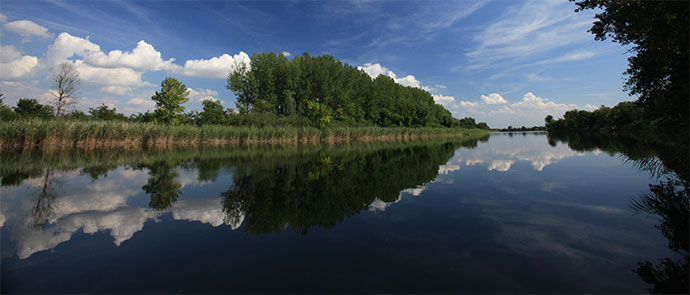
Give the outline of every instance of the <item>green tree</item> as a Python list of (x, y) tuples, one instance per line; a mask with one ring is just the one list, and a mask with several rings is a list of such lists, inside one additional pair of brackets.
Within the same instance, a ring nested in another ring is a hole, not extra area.
[(628, 77), (625, 87), (633, 95), (639, 95), (638, 102), (645, 104), (651, 116), (677, 133), (678, 127), (683, 128), (685, 136), (687, 136), (689, 104), (688, 72), (689, 64), (689, 6), (687, 1), (649, 1), (571, 0), (576, 2), (576, 12), (589, 9), (597, 9), (596, 20), (589, 31), (594, 34), (597, 41), (609, 38), (618, 43), (631, 46), (630, 51), (634, 53), (628, 60), (629, 66), (625, 73)]
[(95, 119), (100, 120), (124, 120), (125, 118), (124, 114), (119, 114), (116, 112), (116, 108), (110, 108), (104, 104), (103, 105), (96, 107), (89, 108), (89, 112), (91, 116)]
[(186, 108), (180, 105), (187, 102), (189, 93), (185, 85), (176, 79), (168, 77), (161, 82), (161, 91), (155, 93), (152, 97), (156, 104), (156, 109), (154, 113), (154, 117), (158, 122), (171, 125), (175, 125), (179, 123), (181, 119), (181, 114)]
[(53, 118), (53, 108), (49, 106), (41, 104), (35, 99), (22, 98), (18, 100), (16, 107), (14, 107), (14, 111), (19, 115), (24, 118), (34, 118), (49, 119)]
[(224, 123), (225, 119), (225, 113), (222, 105), (220, 101), (214, 100), (204, 100), (202, 102), (203, 106), (203, 110), (200, 114), (201, 124), (220, 124)]

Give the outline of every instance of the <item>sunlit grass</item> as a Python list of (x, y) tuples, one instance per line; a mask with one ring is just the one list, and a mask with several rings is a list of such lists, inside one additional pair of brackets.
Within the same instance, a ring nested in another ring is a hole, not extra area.
[(311, 127), (278, 126), (256, 127), (212, 125), (197, 126), (191, 125), (181, 125), (173, 126), (148, 123), (140, 123), (108, 121), (17, 120), (19, 121), (0, 122), (0, 146), (61, 145), (116, 145), (139, 144), (147, 145), (158, 144), (213, 143), (286, 143), (363, 141), (412, 140), (410, 139), (455, 136), (464, 136), (468, 133), (475, 134), (488, 132), (484, 130), (474, 130), (446, 128), (416, 128), (396, 127), (392, 128), (374, 127), (336, 127), (320, 129)]

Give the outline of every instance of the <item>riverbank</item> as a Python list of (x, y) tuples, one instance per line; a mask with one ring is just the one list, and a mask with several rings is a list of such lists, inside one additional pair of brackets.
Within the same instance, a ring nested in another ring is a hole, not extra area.
[(488, 130), (449, 128), (416, 128), (348, 127), (319, 128), (286, 126), (282, 127), (254, 127), (211, 125), (200, 126), (186, 125), (173, 126), (148, 123), (143, 123), (108, 121), (94, 121), (20, 120), (8, 122), (0, 122), (0, 146), (5, 148), (29, 146), (87, 146), (170, 145), (207, 144), (211, 145), (236, 144), (306, 144), (352, 142), (372, 142), (401, 141), (436, 138), (459, 137), (489, 133)]

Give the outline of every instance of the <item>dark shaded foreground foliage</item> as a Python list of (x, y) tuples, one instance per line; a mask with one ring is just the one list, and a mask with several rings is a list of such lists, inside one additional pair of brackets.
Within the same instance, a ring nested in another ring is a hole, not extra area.
[(637, 103), (644, 107), (647, 119), (653, 121), (659, 131), (670, 130), (688, 132), (690, 91), (689, 86), (690, 50), (690, 15), (688, 1), (621, 1), (599, 0), (569, 0), (577, 3), (577, 11), (593, 9), (597, 12), (595, 21), (589, 31), (594, 34), (596, 40), (604, 40), (608, 38), (620, 44), (629, 46), (632, 56), (628, 58), (628, 68), (624, 74), (628, 77), (624, 87), (632, 95), (638, 95)]
[(681, 258), (661, 258), (655, 263), (648, 261), (640, 261), (637, 268), (632, 270), (646, 282), (652, 286), (649, 291), (655, 294), (688, 294), (689, 288), (689, 263), (690, 205), (689, 166), (690, 159), (688, 152), (687, 145), (670, 145), (660, 142), (654, 138), (645, 138), (631, 135), (621, 136), (616, 136), (609, 133), (559, 133), (549, 132), (549, 144), (556, 146), (558, 141), (567, 143), (570, 148), (579, 151), (590, 151), (597, 149), (613, 154), (621, 153), (627, 161), (642, 170), (651, 172), (657, 182), (649, 185), (650, 191), (639, 196), (633, 196), (630, 207), (634, 213), (642, 213), (659, 216), (662, 221), (656, 226), (667, 239), (669, 249), (678, 254)]

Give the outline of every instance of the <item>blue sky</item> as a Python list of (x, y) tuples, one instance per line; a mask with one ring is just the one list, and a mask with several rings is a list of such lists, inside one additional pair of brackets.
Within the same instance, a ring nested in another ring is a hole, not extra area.
[(312, 55), (330, 54), (375, 76), (381, 74), (392, 76), (401, 84), (426, 89), (458, 119), (469, 115), (494, 127), (542, 125), (547, 113), (559, 117), (567, 110), (575, 108), (592, 110), (602, 104), (612, 106), (621, 101), (632, 100), (623, 90), (623, 72), (627, 65), (627, 49), (609, 41), (599, 42), (588, 32), (595, 14), (591, 11), (574, 13), (574, 4), (564, 0), (512, 1), (264, 1), (241, 2), (221, 1), (150, 1), (128, 2), (84, 1), (19, 1), (3, 0), (0, 4), (0, 89), (5, 96), (4, 103), (12, 106), (21, 96), (43, 100), (50, 97), (50, 72), (59, 62), (69, 61), (75, 63), (83, 81), (76, 108), (83, 110), (102, 104), (112, 106), (127, 114), (154, 109), (151, 97), (165, 77), (170, 76), (180, 79), (193, 91), (186, 109), (200, 110), (202, 99), (220, 99), (226, 107), (234, 107), (235, 97), (226, 87), (225, 77), (235, 63), (249, 62), (252, 52), (282, 52), (294, 56), (307, 52)]

